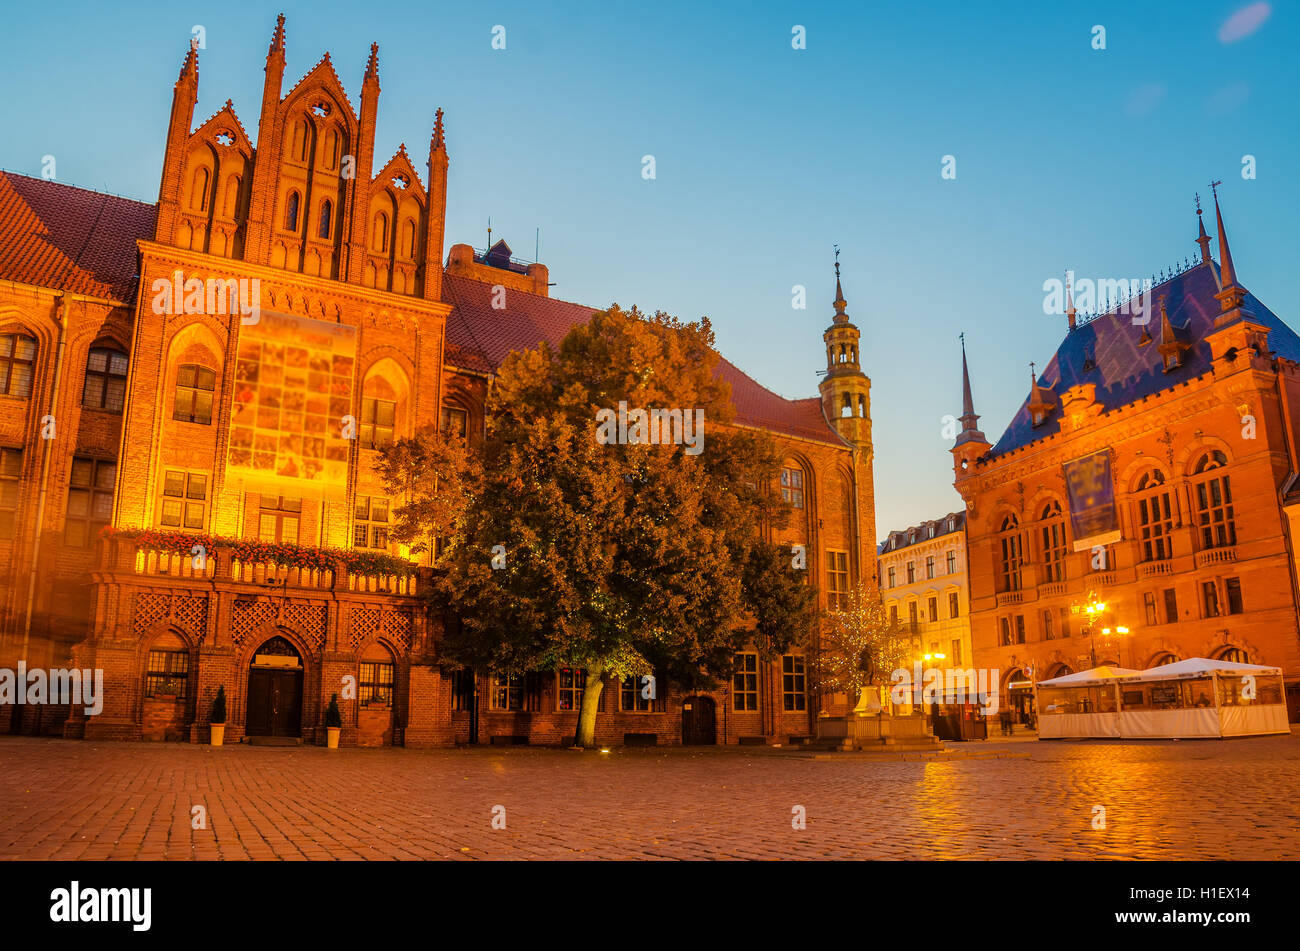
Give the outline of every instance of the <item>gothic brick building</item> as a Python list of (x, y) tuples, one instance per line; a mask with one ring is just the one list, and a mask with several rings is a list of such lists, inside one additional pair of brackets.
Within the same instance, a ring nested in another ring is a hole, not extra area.
[(1300, 396), (1300, 337), (1240, 283), (1215, 195), (1220, 262), (1210, 258), (1210, 238), (1200, 224), (1198, 260), (1177, 269), (1153, 288), (1146, 320), (1127, 305), (1082, 321), (1069, 301), (1067, 334), (1001, 437), (991, 445), (977, 426), (964, 350), (962, 429), (952, 450), (957, 488), (966, 502), (975, 665), (1000, 669), (1004, 694), (1022, 714), (1030, 714), (1032, 682), (1105, 663), (1140, 669), (1197, 656), (1282, 666), (1293, 717), (1300, 708), (1300, 638), (1295, 567)]
[[(157, 203), (147, 204), (12, 174), (0, 174), (0, 666), (101, 668), (107, 680), (104, 710), (93, 718), (68, 707), (18, 707), (9, 728), (74, 737), (206, 739), (210, 704), (219, 685), (229, 698), (228, 738), (271, 735), (319, 741), (327, 699), (351, 676), (358, 690), (343, 702), (343, 743), (429, 745), (492, 740), (559, 742), (573, 733), (584, 674), (563, 669), (517, 677), (454, 670), (439, 659), (440, 619), (427, 616), (418, 597), (430, 566), (412, 564), (388, 537), (389, 501), (373, 465), (380, 447), (433, 424), (480, 438), (494, 370), (511, 351), (557, 341), (597, 309), (549, 298), (547, 268), (515, 261), (504, 241), (479, 253), (463, 243), (443, 252), (449, 152), (439, 109), (422, 175), (404, 147), (381, 164), (373, 154), (380, 86), (377, 48), (372, 45), (355, 109), (327, 55), (286, 92), (284, 18), (273, 33), (254, 143), (230, 101), (195, 129), (198, 53), (191, 47), (175, 84)], [(837, 268), (836, 313), (825, 335), (828, 369), (818, 397), (787, 401), (722, 360), (740, 425), (775, 435), (786, 456), (778, 486), (796, 516), (778, 541), (804, 545), (824, 608), (859, 578), (874, 586), (874, 508), (869, 381), (858, 363), (859, 333), (847, 316)], [(838, 701), (819, 694), (802, 653), (763, 663), (744, 651), (731, 684), (710, 696), (682, 697), (669, 685), (651, 702), (621, 683), (608, 685), (597, 727), (600, 741), (726, 742), (808, 735), (818, 711)], [(279, 562), (265, 556), (270, 544), (290, 554)]]

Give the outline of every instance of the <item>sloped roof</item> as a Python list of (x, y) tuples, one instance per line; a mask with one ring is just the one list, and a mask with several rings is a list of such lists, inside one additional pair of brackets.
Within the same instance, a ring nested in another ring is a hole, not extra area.
[[(1071, 387), (1081, 383), (1096, 384), (1095, 398), (1107, 410), (1126, 405), (1194, 378), (1212, 369), (1211, 348), (1205, 339), (1220, 312), (1215, 264), (1201, 263), (1152, 288), (1150, 322), (1135, 325), (1133, 314), (1114, 312), (1097, 317), (1068, 333), (1038, 381), (1053, 388), (1053, 406), (1041, 425), (1033, 427), (1028, 395), (989, 454), (1000, 455), (1059, 432), (1062, 414), (1061, 395)], [(1269, 329), (1269, 346), (1277, 355), (1300, 362), (1300, 336), (1249, 292), (1242, 307)], [(1159, 297), (1163, 294), (1171, 324), (1181, 339), (1190, 344), (1180, 367), (1165, 374), (1157, 347), (1160, 337)], [(1141, 348), (1137, 345), (1144, 329), (1152, 335), (1152, 341)], [(1095, 366), (1083, 369), (1090, 356)]]
[(0, 279), (126, 302), (133, 300), (137, 289), (138, 265), (137, 239), (153, 237), (156, 215), (155, 205), (79, 188), (52, 181), (0, 171)]
[[(877, 545), (877, 555), (902, 549), (928, 540), (963, 531), (966, 525), (966, 511), (950, 513), (940, 518), (909, 527), (900, 531), (890, 531), (885, 540)], [(950, 518), (953, 520), (953, 527), (950, 532), (946, 527)], [(916, 533), (915, 541), (907, 541), (912, 532)]]
[[(586, 322), (600, 309), (516, 290), (508, 291), (506, 309), (492, 309), (491, 302), (493, 285), (461, 275), (445, 274), (443, 282), (443, 297), (455, 307), (447, 322), (448, 348), (455, 347), (459, 353), (476, 353), (495, 370), (511, 352), (533, 348), (545, 341), (557, 346), (574, 326)], [(722, 357), (718, 365), (718, 375), (731, 384), (733, 402), (739, 423), (841, 446), (843, 442), (824, 420), (819, 397), (789, 400), (767, 389)]]

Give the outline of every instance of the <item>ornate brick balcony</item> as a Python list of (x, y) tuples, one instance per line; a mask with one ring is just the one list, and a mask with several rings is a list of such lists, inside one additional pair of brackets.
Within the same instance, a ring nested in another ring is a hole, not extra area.
[(275, 545), (174, 532), (118, 532), (110, 530), (104, 536), (99, 572), (119, 576), (126, 574), (182, 582), (221, 583), (298, 591), (303, 589), (416, 598), (420, 584), (418, 567), (393, 556), (356, 550), (323, 549), (292, 545)]

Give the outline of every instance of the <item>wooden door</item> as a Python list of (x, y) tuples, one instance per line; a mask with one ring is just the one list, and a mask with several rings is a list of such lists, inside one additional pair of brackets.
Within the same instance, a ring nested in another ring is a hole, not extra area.
[(248, 736), (280, 736), (293, 737), (301, 735), (302, 669), (254, 668), (250, 669), (248, 706), (245, 731)]
[(713, 698), (705, 696), (690, 696), (683, 701), (682, 720), (682, 745), (716, 745), (716, 705)]

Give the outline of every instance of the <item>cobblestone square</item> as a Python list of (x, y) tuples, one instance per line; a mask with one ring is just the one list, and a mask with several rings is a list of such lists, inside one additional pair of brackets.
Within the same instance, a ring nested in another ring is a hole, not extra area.
[[(1300, 736), (1229, 741), (1075, 742), (1017, 741), (955, 744), (956, 758), (924, 761), (865, 755), (819, 758), (789, 750), (667, 748), (577, 752), (551, 749), (327, 749), (85, 742), (0, 736), (0, 857), (7, 859), (939, 859), (1300, 859)], [(493, 807), (505, 806), (506, 828), (492, 829)], [(195, 805), (206, 812), (206, 829), (191, 829)], [(806, 810), (806, 829), (791, 827), (796, 805)], [(1093, 829), (1094, 806), (1105, 808), (1105, 830)]]

